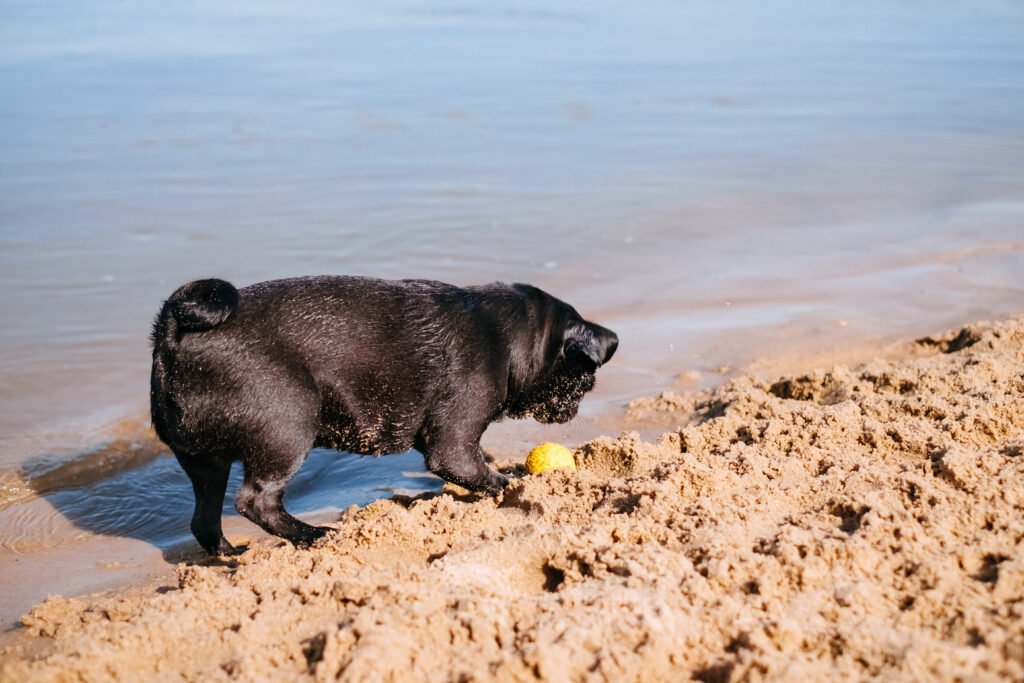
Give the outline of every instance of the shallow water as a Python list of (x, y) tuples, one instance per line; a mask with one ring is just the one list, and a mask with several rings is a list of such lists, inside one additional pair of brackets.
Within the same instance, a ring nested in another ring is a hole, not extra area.
[[(189, 480), (173, 458), (165, 456), (137, 470), (115, 474), (89, 484), (87, 496), (82, 489), (60, 489), (10, 508), (5, 519), (3, 545), (7, 550), (22, 554), (70, 546), (82, 537), (81, 532), (138, 539), (163, 549), (170, 549), (193, 538), (189, 529), (194, 501)], [(289, 487), (284, 502), (293, 513), (301, 515), (314, 512), (322, 516), (339, 513), (350, 505), (362, 505), (395, 492), (412, 493), (441, 490), (442, 481), (423, 471), (422, 456), (414, 452), (390, 456), (386, 466), (371, 467), (359, 456), (314, 449)], [(223, 512), (225, 517), (238, 517), (232, 502), (242, 480), (240, 463), (233, 467)]]
[[(58, 543), (54, 514), (90, 534), (118, 535), (122, 529), (162, 548), (175, 543), (187, 522), (173, 462), (144, 432), (149, 361), (148, 328), (161, 301), (179, 284), (199, 276), (222, 276), (240, 285), (276, 277), (322, 272), (434, 278), (464, 284), (501, 280), (535, 282), (621, 334), (622, 344), (584, 414), (614, 413), (628, 397), (670, 387), (677, 372), (694, 368), (707, 384), (722, 378), (711, 370), (788, 352), (885, 339), (1021, 310), (1024, 241), (1024, 7), (1011, 1), (808, 4), (794, 0), (646, 4), (503, 2), (482, 7), (430, 0), (344, 7), (325, 2), (217, 4), (9, 2), (0, 7), (0, 446), (0, 473), (9, 507), (0, 513), (0, 536), (8, 550), (22, 538)], [(340, 460), (345, 469), (288, 494), (296, 510), (314, 511), (337, 500), (361, 502), (407, 484), (401, 472), (423, 467), (411, 461)], [(505, 424), (488, 437), (496, 450), (512, 452), (535, 433)], [(144, 519), (116, 491), (164, 490)], [(49, 504), (24, 502), (34, 480)], [(380, 492), (358, 483), (362, 476), (381, 479)], [(575, 432), (543, 432), (587, 439), (585, 424)]]

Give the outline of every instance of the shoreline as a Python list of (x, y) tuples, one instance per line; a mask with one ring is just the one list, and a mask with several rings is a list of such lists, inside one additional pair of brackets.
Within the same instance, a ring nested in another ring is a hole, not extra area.
[[(466, 674), (514, 681), (532, 677), (644, 676), (657, 680), (682, 675), (730, 680), (755, 671), (765, 676), (886, 676), (904, 680), (926, 674), (948, 680), (965, 673), (1015, 677), (1024, 675), (1024, 492), (1023, 317), (973, 325), (881, 348), (884, 358), (793, 373), (765, 366), (709, 389), (667, 391), (631, 402), (620, 437), (593, 437), (574, 449), (581, 469), (516, 480), (499, 500), (470, 496), (454, 487), (416, 496), (399, 495), (345, 511), (334, 524), (340, 532), (307, 551), (251, 533), (249, 550), (235, 559), (208, 561), (191, 556), (142, 586), (103, 595), (47, 599), (26, 615), (25, 628), (4, 635), (0, 674), (33, 678), (74, 670), (88, 679), (100, 671), (119, 679), (174, 670), (187, 677), (256, 678), (272, 670), (292, 677), (418, 675), (431, 680)], [(186, 660), (175, 654), (178, 642), (205, 643)]]

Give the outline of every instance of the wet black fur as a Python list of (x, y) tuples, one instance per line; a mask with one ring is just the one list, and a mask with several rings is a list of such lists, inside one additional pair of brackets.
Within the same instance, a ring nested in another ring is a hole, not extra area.
[(327, 531), (296, 520), (282, 506), (283, 491), (313, 447), (336, 448), (359, 454), (383, 455), (416, 449), (423, 453), (427, 468), (446, 480), (476, 491), (497, 495), (508, 479), (487, 465), (478, 443), (488, 424), (503, 417), (532, 417), (543, 422), (566, 422), (576, 415), (582, 396), (594, 386), (594, 371), (611, 358), (619, 342), (612, 331), (582, 319), (572, 307), (532, 286), (497, 284), (464, 288), (425, 280), (388, 281), (366, 278), (323, 276), (263, 282), (239, 290), (221, 279), (200, 280), (180, 287), (164, 304), (154, 324), (151, 408), (155, 431), (172, 450), (193, 483), (196, 505), (191, 529), (199, 542), (210, 554), (233, 551), (221, 532), (221, 511), (231, 462), (242, 460), (245, 479), (235, 501), (239, 512), (271, 533), (298, 543), (309, 543)]

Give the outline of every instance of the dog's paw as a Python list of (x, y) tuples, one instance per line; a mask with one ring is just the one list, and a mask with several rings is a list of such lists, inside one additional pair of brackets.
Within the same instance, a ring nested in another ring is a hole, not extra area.
[(222, 556), (233, 556), (240, 555), (248, 549), (248, 545), (242, 544), (237, 546), (233, 545), (224, 538), (223, 536), (217, 549), (217, 555)]
[(299, 533), (287, 538), (294, 546), (301, 548), (308, 548), (332, 532), (337, 531), (333, 528), (324, 526), (308, 526)]
[(494, 471), (486, 489), (486, 492), (495, 496), (503, 492), (510, 482), (510, 478), (506, 475), (500, 472)]

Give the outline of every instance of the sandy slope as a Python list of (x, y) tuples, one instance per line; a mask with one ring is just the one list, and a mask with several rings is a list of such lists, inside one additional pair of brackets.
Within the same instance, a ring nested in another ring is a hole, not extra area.
[(655, 444), (632, 435), (594, 440), (575, 449), (581, 470), (517, 479), (499, 501), (451, 493), (417, 499), (390, 499), (345, 512), (335, 536), (307, 551), (267, 539), (232, 561), (179, 567), (179, 584), (151, 594), (80, 600), (51, 597), (23, 619), (33, 637), (1, 658), (3, 677), (12, 680), (184, 678), (206, 680), (311, 677), (368, 680), (773, 680), (881, 677), (886, 680), (1024, 679), (1024, 318), (978, 326), (908, 346), (906, 359), (768, 380), (741, 377), (708, 394), (662, 396), (633, 402), (630, 421), (671, 425)]

